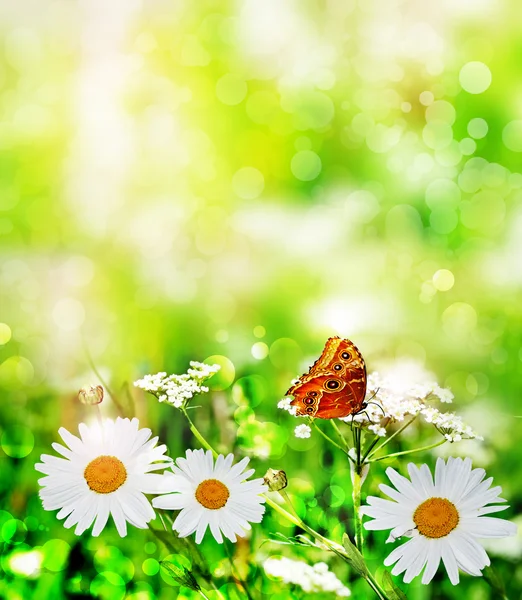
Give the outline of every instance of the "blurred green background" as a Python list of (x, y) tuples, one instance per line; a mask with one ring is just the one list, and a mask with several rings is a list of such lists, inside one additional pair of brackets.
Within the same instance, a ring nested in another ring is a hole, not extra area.
[[(98, 539), (75, 536), (41, 508), (34, 464), (56, 439), (60, 425), (76, 433), (78, 422), (94, 417), (75, 397), (80, 386), (99, 383), (86, 354), (118, 395), (126, 413), (133, 412), (168, 444), (173, 457), (196, 445), (179, 413), (128, 386), (149, 371), (184, 372), (190, 361), (213, 357), (225, 367), (193, 415), (201, 429), (221, 450), (251, 456), (260, 477), (269, 466), (287, 470), (293, 502), (310, 524), (339, 541), (344, 530), (353, 533), (348, 465), (316, 436), (302, 441), (292, 436), (296, 421), (275, 407), (290, 383), (316, 359), (329, 335), (350, 337), (364, 353), (369, 370), (423, 368), (455, 394), (455, 408), (486, 440), (441, 447), (444, 455), (468, 455), (501, 485), (511, 507), (504, 515), (515, 519), (522, 506), (521, 420), (522, 312), (522, 102), (520, 6), (513, 0), (445, 0), (435, 3), (401, 0), (247, 0), (243, 1), (127, 0), (24, 0), (0, 5), (0, 247), (0, 499), (0, 598), (187, 598), (191, 592), (158, 573), (158, 561), (170, 553), (150, 532), (133, 529), (122, 541), (111, 524)], [(306, 593), (263, 577), (262, 560), (280, 554), (313, 562), (324, 559), (358, 599), (370, 594), (339, 561), (322, 553), (264, 542), (274, 530), (295, 534), (269, 510), (251, 540), (234, 548), (254, 598), (301, 598)], [(455, 589), (441, 570), (432, 585), (410, 584), (407, 595), (415, 600), (496, 597), (484, 580), (465, 576)], [(520, 536), (487, 547), (512, 599), (520, 597), (522, 542)], [(207, 535), (203, 549), (218, 584), (234, 598), (226, 553)], [(390, 550), (378, 534), (368, 549), (375, 569)], [(368, 493), (376, 493), (386, 465), (378, 464)], [(119, 413), (110, 400), (101, 406), (108, 417)], [(433, 432), (423, 428), (413, 435), (425, 441)], [(417, 458), (434, 465), (432, 453)]]

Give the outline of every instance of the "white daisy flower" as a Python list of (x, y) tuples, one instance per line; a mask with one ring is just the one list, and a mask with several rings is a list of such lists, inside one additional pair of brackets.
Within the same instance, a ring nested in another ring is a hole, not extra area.
[(165, 455), (166, 445), (156, 446), (159, 437), (150, 438), (151, 430), (147, 428), (139, 429), (139, 419), (118, 418), (114, 421), (108, 419), (91, 427), (81, 422), (78, 427), (81, 440), (62, 427), (58, 431), (68, 448), (57, 443), (51, 445), (64, 458), (43, 454), (35, 469), (45, 474), (38, 482), (42, 487), (39, 493), (45, 510), (59, 510), (57, 517), (65, 520), (64, 525), (67, 529), (76, 524), (75, 534), (80, 535), (94, 523), (92, 535), (97, 537), (104, 528), (111, 513), (121, 538), (127, 534), (127, 521), (138, 528), (145, 529), (148, 522), (156, 516), (145, 494), (157, 493), (163, 476), (150, 472), (167, 467), (172, 461)]
[(250, 523), (261, 523), (265, 509), (263, 504), (265, 500), (259, 495), (267, 491), (262, 478), (244, 481), (254, 473), (253, 469), (245, 470), (250, 458), (244, 458), (232, 467), (234, 458), (232, 454), (218, 456), (215, 465), (211, 451), (197, 450), (187, 450), (185, 458), (178, 458), (172, 469), (174, 473), (166, 472), (163, 477), (162, 492), (171, 492), (153, 499), (153, 507), (180, 511), (172, 526), (182, 538), (196, 532), (195, 542), (200, 544), (208, 527), (218, 543), (223, 543), (223, 535), (234, 543), (237, 536), (244, 537), (246, 531), (251, 529)]
[(428, 584), (432, 580), (442, 559), (452, 584), (459, 584), (459, 569), (471, 575), (480, 576), (483, 568), (489, 565), (490, 561), (478, 538), (501, 538), (517, 534), (517, 525), (503, 519), (489, 517), (485, 515), (503, 510), (509, 505), (498, 505), (506, 501), (500, 497), (501, 490), (500, 485), (490, 489), (492, 478), (484, 479), (486, 472), (482, 469), (471, 469), (471, 460), (450, 457), (446, 464), (442, 458), (437, 459), (434, 482), (428, 466), (424, 464), (419, 468), (410, 462), (408, 469), (411, 481), (400, 475), (391, 467), (385, 471), (396, 489), (381, 483), (380, 490), (395, 501), (371, 497), (366, 498), (370, 506), (361, 507), (361, 512), (374, 519), (365, 523), (366, 530), (381, 530), (392, 529), (387, 542), (392, 542), (404, 535), (413, 538), (395, 549), (384, 561), (386, 567), (396, 563), (392, 570), (393, 575), (404, 573), (404, 582), (408, 583), (424, 569), (422, 584)]

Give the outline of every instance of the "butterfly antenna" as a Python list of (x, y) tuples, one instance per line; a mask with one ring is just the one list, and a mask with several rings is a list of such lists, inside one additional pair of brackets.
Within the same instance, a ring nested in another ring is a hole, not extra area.
[(367, 406), (370, 404), (377, 406), (382, 413), (383, 413), (383, 417), (386, 418), (386, 414), (384, 410), (381, 405), (375, 402), (372, 402), (370, 401), (366, 403), (366, 407)]

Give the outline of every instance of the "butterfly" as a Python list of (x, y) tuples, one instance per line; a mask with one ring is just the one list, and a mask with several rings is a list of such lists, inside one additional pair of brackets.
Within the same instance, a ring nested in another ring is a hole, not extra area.
[(367, 383), (367, 379), (365, 362), (357, 347), (350, 340), (333, 337), (327, 340), (325, 347), (320, 357), (310, 368), (308, 373), (301, 376), (298, 381), (287, 391), (286, 396), (295, 396), (290, 405), (296, 407), (296, 416), (307, 416), (328, 419), (343, 417), (356, 414), (366, 408), (365, 398)]

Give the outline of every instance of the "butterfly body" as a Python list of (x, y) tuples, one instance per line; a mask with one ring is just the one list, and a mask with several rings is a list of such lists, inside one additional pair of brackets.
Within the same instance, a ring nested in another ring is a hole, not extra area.
[(366, 405), (364, 401), (367, 382), (365, 361), (357, 348), (350, 340), (333, 337), (327, 340), (324, 350), (319, 358), (310, 369), (308, 373), (301, 376), (296, 384), (289, 389), (286, 394), (294, 396), (291, 405), (296, 407), (296, 416), (309, 416), (327, 419), (343, 417), (355, 414), (364, 409)]

